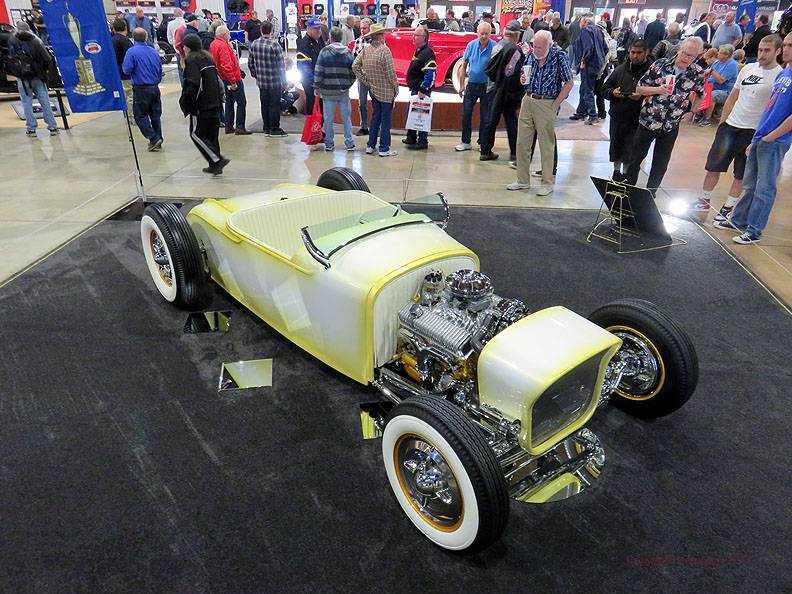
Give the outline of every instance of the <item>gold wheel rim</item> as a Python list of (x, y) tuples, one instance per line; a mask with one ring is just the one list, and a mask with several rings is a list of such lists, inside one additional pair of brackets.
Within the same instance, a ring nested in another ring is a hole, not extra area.
[(454, 483), (458, 488), (459, 483), (456, 476), (440, 450), (428, 439), (415, 433), (407, 433), (400, 436), (393, 447), (393, 462), (398, 482), (402, 492), (419, 517), (433, 528), (440, 531), (448, 533), (456, 531), (461, 525), (464, 519), (464, 501), (460, 487), (453, 491), (458, 495), (460, 511), (458, 519), (451, 525), (442, 524), (434, 519), (424, 510), (417, 503), (414, 495), (408, 487), (405, 481), (403, 460), (399, 460), (399, 453), (405, 441), (410, 440), (416, 440), (424, 443), (441, 456), (453, 478)]
[(654, 343), (644, 334), (635, 329), (628, 326), (619, 325), (616, 325), (605, 328), (610, 332), (615, 334), (620, 333), (630, 335), (637, 338), (646, 345), (657, 363), (658, 369), (658, 378), (655, 386), (649, 393), (636, 396), (622, 390), (617, 386), (614, 392), (621, 397), (629, 400), (640, 401), (648, 400), (656, 396), (663, 388), (665, 381), (665, 368), (663, 359)]

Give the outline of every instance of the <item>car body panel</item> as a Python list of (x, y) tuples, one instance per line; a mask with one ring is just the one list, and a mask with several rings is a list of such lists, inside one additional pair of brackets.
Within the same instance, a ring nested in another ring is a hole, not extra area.
[[(411, 272), (440, 263), (478, 267), (478, 259), (473, 253), (432, 224), (417, 224), (383, 230), (346, 246), (332, 257), (329, 270), (314, 260), (302, 244), (293, 254), (286, 254), (246, 233), (234, 224), (234, 215), (266, 206), (277, 208), (281, 199), (319, 201), (318, 197), (331, 191), (313, 186), (283, 184), (268, 192), (229, 200), (207, 200), (190, 211), (187, 218), (206, 254), (211, 277), (231, 295), (284, 336), (325, 363), (358, 382), (367, 383), (374, 380), (375, 356), (376, 331), (375, 304), (380, 294), (387, 285)], [(395, 319), (395, 311), (379, 313), (380, 318), (389, 316)]]

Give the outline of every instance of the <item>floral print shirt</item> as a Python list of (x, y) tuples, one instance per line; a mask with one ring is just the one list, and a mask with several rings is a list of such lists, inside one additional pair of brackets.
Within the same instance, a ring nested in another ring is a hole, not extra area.
[[(671, 132), (678, 126), (681, 118), (692, 106), (693, 93), (703, 97), (705, 77), (703, 69), (694, 63), (676, 77), (674, 89), (670, 95), (654, 95), (646, 98), (639, 117), (639, 123), (647, 129), (657, 132)], [(650, 87), (663, 86), (668, 76), (675, 76), (675, 58), (656, 60), (642, 78), (637, 85)]]

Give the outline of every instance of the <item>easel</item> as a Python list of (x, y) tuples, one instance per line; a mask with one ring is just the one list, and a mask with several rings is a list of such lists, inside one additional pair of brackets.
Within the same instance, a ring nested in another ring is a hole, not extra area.
[(622, 254), (633, 253), (666, 248), (687, 243), (685, 240), (671, 236), (666, 229), (662, 217), (657, 208), (651, 191), (624, 183), (592, 176), (591, 179), (600, 194), (602, 201), (595, 223), (586, 240), (591, 243), (593, 237), (618, 245), (617, 253)]

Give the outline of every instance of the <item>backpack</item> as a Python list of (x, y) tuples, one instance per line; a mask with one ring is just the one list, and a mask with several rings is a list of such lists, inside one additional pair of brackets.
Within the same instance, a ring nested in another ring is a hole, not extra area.
[(21, 42), (15, 45), (14, 53), (8, 57), (7, 61), (6, 72), (21, 80), (31, 80), (38, 77), (38, 71), (32, 55), (32, 47), (26, 42)]

